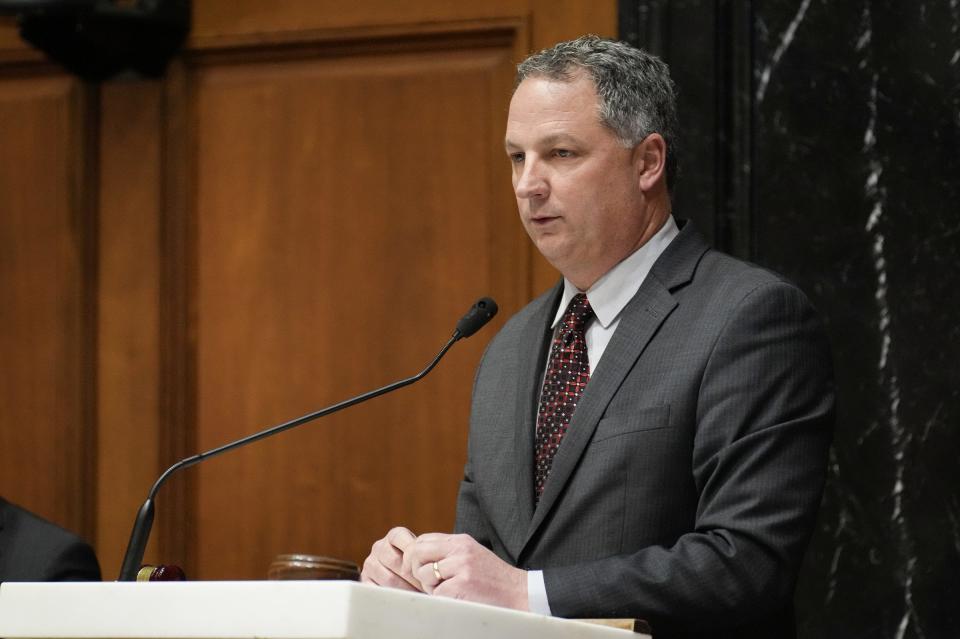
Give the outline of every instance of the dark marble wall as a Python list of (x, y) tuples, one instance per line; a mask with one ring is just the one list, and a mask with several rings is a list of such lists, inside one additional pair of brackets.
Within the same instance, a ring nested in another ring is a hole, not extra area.
[(958, 322), (960, 241), (960, 3), (955, 1), (894, 3), (869, 0), (845, 3), (804, 0), (756, 4), (755, 168), (753, 172), (757, 260), (791, 275), (807, 289), (826, 316), (834, 345), (840, 401), (830, 485), (799, 594), (804, 637), (960, 637), (960, 326)]
[[(960, 637), (960, 250), (960, 0), (894, 2), (875, 0), (774, 0), (763, 2), (623, 2), (625, 36), (660, 52), (673, 66), (682, 97), (693, 98), (681, 111), (688, 133), (686, 175), (678, 190), (694, 186), (697, 192), (677, 202), (681, 213), (708, 227), (718, 245), (786, 274), (807, 291), (824, 316), (833, 344), (839, 392), (838, 420), (827, 492), (797, 593), (799, 632), (803, 639), (843, 637), (932, 639)], [(749, 82), (737, 70), (749, 68)]]

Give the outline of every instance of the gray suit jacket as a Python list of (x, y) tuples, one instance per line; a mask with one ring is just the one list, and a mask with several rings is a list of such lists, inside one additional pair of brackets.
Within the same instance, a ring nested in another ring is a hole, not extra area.
[(812, 531), (822, 492), (833, 421), (834, 393), (828, 344), (808, 299), (794, 286), (772, 273), (712, 250), (687, 222), (622, 313), (622, 318), (577, 407), (536, 510), (533, 499), (533, 437), (538, 394), (561, 285), (531, 303), (509, 321), (488, 346), (475, 378), (467, 465), (458, 500), (456, 531), (469, 533), (509, 563), (527, 569), (542, 569), (552, 613), (568, 617), (632, 617), (648, 619), (656, 636), (780, 637), (793, 635), (792, 596), (801, 559)]
[(11, 581), (99, 581), (101, 577), (100, 569), (93, 550), (89, 545), (77, 536), (23, 509), (0, 498), (0, 582)]

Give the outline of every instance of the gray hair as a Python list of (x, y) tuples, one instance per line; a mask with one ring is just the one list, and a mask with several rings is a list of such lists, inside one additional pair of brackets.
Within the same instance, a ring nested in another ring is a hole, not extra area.
[(580, 69), (587, 73), (594, 83), (598, 96), (600, 122), (611, 130), (625, 147), (632, 148), (652, 133), (659, 133), (665, 140), (667, 149), (666, 168), (668, 188), (672, 191), (678, 168), (676, 154), (678, 123), (676, 108), (675, 88), (666, 63), (654, 55), (623, 42), (602, 38), (595, 35), (586, 35), (574, 40), (559, 43), (530, 56), (517, 66), (515, 89), (527, 77), (543, 77), (555, 81), (570, 82)]

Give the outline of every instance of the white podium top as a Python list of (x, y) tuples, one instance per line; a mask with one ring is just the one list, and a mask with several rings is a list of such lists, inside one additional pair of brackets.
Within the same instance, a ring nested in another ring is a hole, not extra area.
[(9, 583), (0, 584), (0, 636), (7, 639), (32, 638), (65, 639), (112, 638), (145, 639), (423, 639), (445, 637), (468, 639), (547, 637), (589, 639), (639, 639), (645, 636), (622, 630), (473, 603), (411, 593), (345, 581), (285, 581), (199, 582)]

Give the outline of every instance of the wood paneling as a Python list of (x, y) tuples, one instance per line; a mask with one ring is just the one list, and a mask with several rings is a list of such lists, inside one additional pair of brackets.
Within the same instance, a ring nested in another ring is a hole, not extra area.
[[(453, 324), (477, 296), (490, 293), (510, 310), (522, 303), (511, 281), (492, 281), (492, 260), (506, 261), (515, 279), (529, 281), (524, 252), (492, 256), (487, 239), (497, 230), (496, 199), (490, 191), (491, 167), (499, 163), (487, 141), (502, 136), (502, 124), (492, 131), (487, 113), (504, 109), (513, 39), (494, 31), (484, 47), (439, 49), (434, 42), (395, 42), (389, 55), (369, 54), (364, 42), (341, 47), (330, 57), (201, 67), (196, 75), (198, 315), (198, 446), (203, 449), (411, 374), (427, 363), (452, 331)], [(274, 554), (298, 550), (362, 559), (372, 540), (368, 533), (401, 521), (418, 530), (448, 529), (463, 459), (470, 380), (484, 341), (463, 342), (424, 383), (210, 465), (199, 471), (199, 547), (204, 549), (203, 576), (262, 575)]]
[(352, 30), (367, 32), (372, 28), (381, 28), (409, 33), (440, 23), (450, 26), (459, 22), (472, 23), (521, 18), (538, 29), (540, 24), (567, 25), (567, 30), (580, 33), (594, 29), (608, 31), (615, 26), (615, 3), (574, 0), (547, 1), (543, 0), (488, 0), (484, 2), (462, 2), (447, 0), (390, 1), (384, 0), (357, 0), (348, 4), (331, 0), (280, 0), (268, 4), (255, 0), (237, 0), (233, 2), (196, 2), (191, 40), (197, 47), (224, 37), (264, 39), (264, 34), (272, 34), (273, 40), (298, 33), (327, 31), (348, 35)]
[[(100, 439), (97, 488), (99, 500), (97, 543), (104, 576), (115, 579), (136, 511), (146, 496), (146, 491), (159, 472), (160, 419), (159, 414), (160, 347), (159, 326), (160, 283), (161, 135), (161, 83), (140, 81), (104, 85), (101, 95), (102, 126), (100, 140), (100, 269), (98, 326), (99, 348), (98, 423)], [(148, 558), (155, 561), (157, 556), (152, 543)]]
[(96, 502), (91, 480), (96, 459), (93, 416), (95, 379), (94, 356), (95, 235), (87, 231), (96, 228), (92, 207), (90, 141), (86, 133), (91, 129), (89, 93), (64, 75), (41, 75), (34, 77), (0, 77), (0, 295), (0, 467), (0, 494), (66, 526), (92, 537)]
[[(52, 72), (40, 55), (18, 44), (9, 20), (0, 25), (0, 135), (0, 204), (0, 353), (9, 364), (0, 375), (0, 476), (3, 493), (95, 539), (107, 579), (115, 576), (135, 512), (156, 476), (177, 459), (417, 372), (439, 349), (466, 308), (480, 295), (495, 296), (503, 310), (498, 325), (557, 276), (533, 251), (518, 222), (501, 141), (515, 62), (527, 52), (584, 32), (614, 33), (616, 3), (528, 0), (391, 2), (230, 2), (197, 0), (189, 45), (160, 81), (119, 80), (87, 89)], [(161, 489), (149, 560), (183, 564), (191, 578), (262, 578), (275, 553), (301, 551), (362, 560), (373, 540), (398, 523), (420, 530), (450, 529), (463, 460), (472, 372), (495, 326), (460, 344), (421, 384), (180, 474)]]

